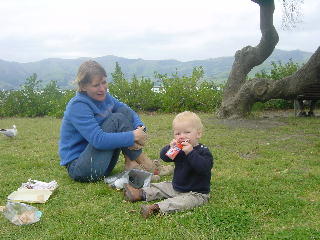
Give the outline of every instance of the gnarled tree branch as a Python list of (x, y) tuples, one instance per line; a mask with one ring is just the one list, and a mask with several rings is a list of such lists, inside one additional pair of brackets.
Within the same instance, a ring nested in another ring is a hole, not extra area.
[(267, 101), (271, 99), (294, 99), (297, 95), (302, 94), (303, 89), (304, 89), (311, 85), (320, 83), (320, 46), (306, 64), (294, 74), (279, 80), (267, 79), (262, 79), (256, 78), (246, 82), (242, 87), (239, 92), (239, 98), (243, 98), (242, 94), (250, 93), (250, 98), (255, 102), (259, 101), (263, 102)]
[(239, 105), (240, 99), (235, 98), (240, 95), (237, 93), (246, 82), (247, 75), (252, 69), (254, 67), (262, 63), (270, 56), (279, 40), (277, 32), (273, 24), (274, 0), (251, 0), (260, 5), (260, 28), (262, 36), (258, 45), (254, 47), (248, 46), (236, 52), (234, 62), (224, 90), (222, 105), (217, 115), (222, 118), (240, 117), (246, 114), (251, 106)]

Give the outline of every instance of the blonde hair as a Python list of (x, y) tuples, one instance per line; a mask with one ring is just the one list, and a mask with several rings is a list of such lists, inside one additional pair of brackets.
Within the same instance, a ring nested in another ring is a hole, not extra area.
[(173, 118), (172, 126), (174, 127), (175, 124), (181, 121), (186, 121), (190, 122), (197, 131), (202, 132), (203, 128), (203, 126), (202, 122), (200, 118), (196, 113), (188, 111), (184, 111), (176, 115), (174, 119)]
[(105, 70), (98, 62), (91, 60), (90, 60), (83, 62), (80, 66), (75, 80), (74, 82), (77, 86), (77, 91), (81, 91), (81, 88), (90, 83), (91, 83), (92, 78), (97, 75), (100, 76), (107, 77), (107, 75)]

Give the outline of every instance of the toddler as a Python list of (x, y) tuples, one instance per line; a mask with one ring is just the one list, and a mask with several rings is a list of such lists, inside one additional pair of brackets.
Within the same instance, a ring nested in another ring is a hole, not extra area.
[[(137, 189), (126, 183), (124, 187), (125, 199), (132, 202), (139, 201), (152, 201), (162, 199), (164, 200), (151, 204), (141, 205), (141, 214), (145, 219), (157, 212), (166, 213), (190, 209), (207, 203), (209, 199), (211, 172), (213, 165), (213, 157), (209, 149), (204, 145), (199, 142), (203, 130), (203, 126), (200, 119), (197, 114), (189, 111), (185, 111), (177, 115), (172, 122), (174, 139), (166, 146), (161, 150), (160, 155), (161, 159), (167, 162), (174, 162), (175, 166), (173, 178), (172, 182), (167, 182), (153, 183), (148, 187)], [(172, 152), (172, 149), (177, 147), (178, 145), (181, 149), (178, 154), (174, 157), (166, 152)]]

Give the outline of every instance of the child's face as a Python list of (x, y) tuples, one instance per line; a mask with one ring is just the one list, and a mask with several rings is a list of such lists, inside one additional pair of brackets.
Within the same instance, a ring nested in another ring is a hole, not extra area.
[(191, 122), (187, 121), (182, 121), (174, 123), (173, 128), (174, 135), (174, 139), (179, 142), (188, 141), (192, 146), (196, 146), (198, 144), (198, 140), (199, 140), (201, 136), (201, 132), (200, 132), (195, 128)]
[(82, 88), (82, 91), (85, 91), (89, 97), (93, 98), (93, 99), (98, 101), (102, 101), (106, 98), (107, 84), (106, 77), (97, 75), (92, 78), (91, 82), (86, 85)]

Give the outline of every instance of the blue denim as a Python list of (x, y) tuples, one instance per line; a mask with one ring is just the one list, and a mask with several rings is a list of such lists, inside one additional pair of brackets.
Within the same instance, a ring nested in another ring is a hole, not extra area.
[[(80, 154), (79, 158), (74, 160), (67, 166), (68, 172), (70, 177), (76, 181), (83, 182), (92, 182), (97, 181), (104, 177), (108, 176), (114, 168), (119, 158), (120, 150), (132, 160), (134, 160), (141, 154), (142, 150), (130, 150), (126, 147), (120, 149), (106, 150), (99, 150), (95, 148), (90, 144), (88, 144), (84, 151)], [(116, 112), (111, 114), (106, 118), (101, 127), (103, 131), (108, 132), (123, 132), (130, 131), (134, 130), (133, 124), (133, 117), (130, 111), (127, 108), (123, 107), (117, 110)]]

